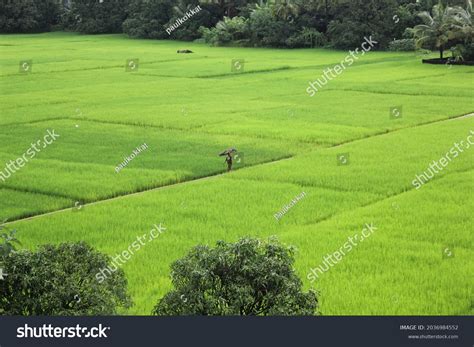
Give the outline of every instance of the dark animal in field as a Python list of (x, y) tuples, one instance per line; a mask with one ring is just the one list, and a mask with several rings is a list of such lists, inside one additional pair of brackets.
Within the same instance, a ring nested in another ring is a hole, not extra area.
[(177, 53), (187, 53), (185, 54), (190, 53), (195, 53), (192, 51), (187, 49), (185, 50), (178, 50)]

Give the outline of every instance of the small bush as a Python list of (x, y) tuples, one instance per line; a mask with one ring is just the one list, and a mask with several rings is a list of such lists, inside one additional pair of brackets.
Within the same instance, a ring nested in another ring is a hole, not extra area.
[(315, 29), (311, 28), (303, 28), (303, 30), (296, 34), (291, 37), (285, 41), (287, 46), (291, 48), (304, 47), (308, 47), (312, 48), (317, 47), (321, 47), (327, 44), (327, 39), (325, 35)]
[(392, 51), (415, 51), (415, 40), (413, 39), (402, 39), (398, 40), (394, 40), (389, 43), (389, 50)]
[(249, 29), (247, 21), (245, 18), (236, 16), (235, 18), (224, 17), (224, 20), (217, 23), (215, 27), (210, 29), (208, 28), (202, 27), (199, 29), (203, 39), (208, 43), (215, 46), (228, 44), (242, 40), (248, 40), (249, 36)]
[[(250, 35), (251, 41), (255, 46), (278, 47), (287, 47), (288, 45), (287, 40), (297, 34), (297, 28), (294, 22), (281, 19), (277, 16), (273, 7), (271, 6), (263, 6), (252, 11), (249, 20)], [(294, 38), (289, 41), (290, 44), (294, 44)]]
[(474, 62), (474, 43), (469, 43), (471, 44), (459, 45), (458, 46), (457, 51), (453, 52), (453, 58), (457, 55), (461, 57), (462, 57), (463, 62), (464, 61)]

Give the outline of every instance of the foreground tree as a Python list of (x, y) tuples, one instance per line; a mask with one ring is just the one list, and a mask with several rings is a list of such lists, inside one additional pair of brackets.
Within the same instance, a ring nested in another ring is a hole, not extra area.
[(132, 304), (126, 292), (127, 282), (121, 269), (111, 273), (101, 284), (97, 281), (96, 274), (108, 265), (108, 257), (94, 250), (85, 243), (64, 243), (57, 246), (51, 245), (41, 246), (35, 253), (27, 250), (13, 251), (8, 246), (9, 254), (2, 258), (2, 271), (5, 276), (0, 277), (0, 315), (109, 315), (116, 314), (119, 307), (128, 307)]
[(244, 238), (235, 243), (218, 242), (214, 249), (207, 246), (197, 246), (190, 251), (188, 255), (172, 264), (172, 281), (175, 288), (164, 296), (155, 307), (153, 313), (159, 315), (313, 315), (317, 313), (318, 303), (315, 291), (302, 292), (302, 282), (296, 275), (292, 267), (294, 260), (294, 248), (282, 245), (276, 239), (272, 238), (264, 242), (250, 238)]

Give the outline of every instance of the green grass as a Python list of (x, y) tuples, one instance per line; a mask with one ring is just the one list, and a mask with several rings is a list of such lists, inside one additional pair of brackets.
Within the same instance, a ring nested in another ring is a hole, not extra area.
[[(40, 193), (59, 195), (75, 200), (91, 201), (148, 189), (199, 177), (220, 173), (225, 170), (224, 159), (216, 155), (231, 144), (236, 146), (247, 155), (244, 160), (248, 166), (290, 156), (298, 151), (298, 147), (292, 143), (282, 146), (282, 142), (245, 137), (202, 134), (195, 132), (140, 126), (130, 126), (73, 120), (58, 120), (37, 123), (3, 126), (8, 131), (0, 136), (0, 141), (5, 144), (0, 153), (0, 162), (6, 162), (19, 156), (29, 148), (31, 139), (42, 139), (47, 129), (54, 129), (60, 137), (51, 145), (45, 148), (24, 167), (5, 182), (4, 186), (13, 189), (29, 190)], [(125, 167), (117, 173), (114, 169), (139, 146), (145, 143), (149, 146)], [(60, 181), (53, 172), (62, 172)]]
[[(124, 266), (135, 305), (124, 314), (149, 314), (156, 301), (170, 289), (169, 265), (198, 243), (213, 244), (218, 240), (232, 241), (246, 235), (264, 237), (277, 234), (281, 240), (298, 248), (295, 267), (306, 288), (312, 286), (321, 292), (321, 312), (330, 315), (360, 314), (441, 315), (472, 314), (473, 281), (472, 196), (474, 185), (474, 149), (467, 149), (419, 190), (415, 190), (411, 180), (467, 136), (474, 127), (473, 118), (449, 119), (474, 111), (473, 67), (424, 65), (411, 53), (370, 52), (310, 99), (306, 92), (307, 83), (345, 58), (346, 52), (327, 50), (293, 50), (214, 48), (195, 43), (131, 40), (119, 35), (80, 36), (75, 34), (55, 33), (36, 35), (0, 35), (0, 110), (0, 165), (21, 156), (35, 140), (41, 139), (48, 128), (62, 135), (4, 183), (0, 182), (0, 219), (15, 219), (73, 206), (76, 201), (92, 202), (78, 212), (67, 210), (12, 223), (25, 247), (34, 248), (40, 244), (84, 240), (110, 256), (119, 253), (158, 222), (168, 229), (155, 240), (145, 245)], [(339, 249), (349, 237), (371, 222), (379, 229), (311, 285), (306, 276), (311, 268), (320, 265), (323, 256)], [(216, 154), (231, 145), (245, 153), (244, 166), (226, 175), (223, 159)], [(142, 142), (150, 146), (117, 175), (113, 169)], [(307, 195), (278, 221), (272, 216), (304, 191)], [(33, 59), (33, 73), (24, 75), (17, 72), (21, 59)], [(246, 59), (243, 74), (230, 71), (231, 59)], [(125, 59), (139, 58), (138, 72), (125, 72)], [(402, 118), (394, 120), (389, 118), (390, 107), (401, 107)], [(338, 166), (336, 156), (348, 152), (351, 164)], [(195, 54), (177, 55), (176, 49), (191, 48)], [(454, 257), (443, 258), (444, 248), (453, 250)]]

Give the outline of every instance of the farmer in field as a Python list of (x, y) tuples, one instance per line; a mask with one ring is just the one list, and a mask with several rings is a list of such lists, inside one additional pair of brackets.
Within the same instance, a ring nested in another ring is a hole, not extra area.
[(230, 148), (223, 152), (218, 155), (222, 156), (226, 156), (225, 162), (227, 165), (227, 172), (229, 172), (232, 170), (233, 160), (232, 154), (238, 151), (234, 148)]
[(226, 158), (225, 161), (227, 164), (227, 168), (228, 166), (227, 170), (229, 173), (232, 169), (232, 163), (233, 165), (232, 159), (232, 155), (229, 153), (228, 153)]

